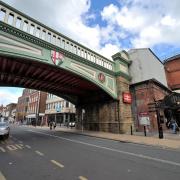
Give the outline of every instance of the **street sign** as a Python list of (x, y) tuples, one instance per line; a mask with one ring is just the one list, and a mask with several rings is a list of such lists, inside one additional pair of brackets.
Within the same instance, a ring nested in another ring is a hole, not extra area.
[(141, 112), (143, 113), (139, 113), (139, 121), (140, 125), (150, 125), (150, 121), (149, 116), (147, 112)]

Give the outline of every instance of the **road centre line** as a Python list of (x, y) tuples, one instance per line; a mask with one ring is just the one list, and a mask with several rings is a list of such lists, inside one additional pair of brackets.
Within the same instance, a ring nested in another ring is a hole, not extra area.
[(114, 149), (103, 146), (96, 145), (88, 143), (82, 141), (74, 140), (66, 138), (61, 137), (54, 135), (49, 134), (41, 132), (37, 132), (32, 130), (27, 130), (27, 131), (39, 134), (43, 134), (44, 135), (53, 137), (64, 140), (76, 143), (85, 145), (95, 147), (101, 149), (103, 149), (119, 153), (128, 155), (136, 157), (143, 159), (150, 160), (162, 163), (176, 166), (180, 166), (180, 163), (167, 160), (156, 158), (149, 156), (140, 154), (136, 154), (131, 152), (123, 151), (116, 149)]
[(6, 180), (6, 179), (0, 170), (0, 180)]
[(65, 168), (63, 167), (65, 166), (60, 163), (54, 160), (51, 160), (51, 162), (61, 168)]
[(39, 151), (35, 151), (38, 155), (43, 156), (45, 155)]

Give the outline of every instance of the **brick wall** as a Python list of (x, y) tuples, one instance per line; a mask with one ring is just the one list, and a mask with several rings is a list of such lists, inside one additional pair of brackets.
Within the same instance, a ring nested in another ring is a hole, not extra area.
[(45, 113), (46, 105), (47, 93), (45, 92), (40, 92), (40, 96), (39, 109), (39, 113)]
[[(148, 107), (151, 107), (147, 104), (154, 103), (155, 101), (162, 100), (169, 92), (169, 90), (161, 85), (152, 80), (148, 80), (143, 83), (143, 82), (136, 85), (131, 85), (130, 88), (133, 98), (132, 110), (133, 114), (134, 121), (135, 127), (137, 131), (143, 131), (143, 127), (139, 122), (139, 118), (144, 112), (149, 117), (150, 121), (150, 126), (148, 126), (149, 131), (153, 131), (157, 130), (157, 118), (155, 109), (151, 108)], [(161, 112), (161, 115), (163, 115), (163, 112)]]
[(164, 66), (167, 80), (168, 85), (170, 89), (175, 90), (180, 89), (180, 57), (178, 58), (172, 59), (169, 61), (165, 62)]

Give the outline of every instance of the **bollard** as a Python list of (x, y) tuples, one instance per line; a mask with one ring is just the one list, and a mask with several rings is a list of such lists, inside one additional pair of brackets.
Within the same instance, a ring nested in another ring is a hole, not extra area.
[(159, 128), (159, 139), (163, 139), (164, 138), (163, 133), (163, 129), (161, 125)]
[(144, 136), (146, 136), (146, 126), (144, 126)]

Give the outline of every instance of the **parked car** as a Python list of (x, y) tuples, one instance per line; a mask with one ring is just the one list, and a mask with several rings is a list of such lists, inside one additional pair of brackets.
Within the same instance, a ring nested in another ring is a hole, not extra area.
[(10, 128), (7, 122), (0, 122), (0, 136), (8, 138), (10, 133)]
[(75, 123), (76, 125), (75, 121), (73, 122), (69, 122), (69, 127), (75, 127)]

